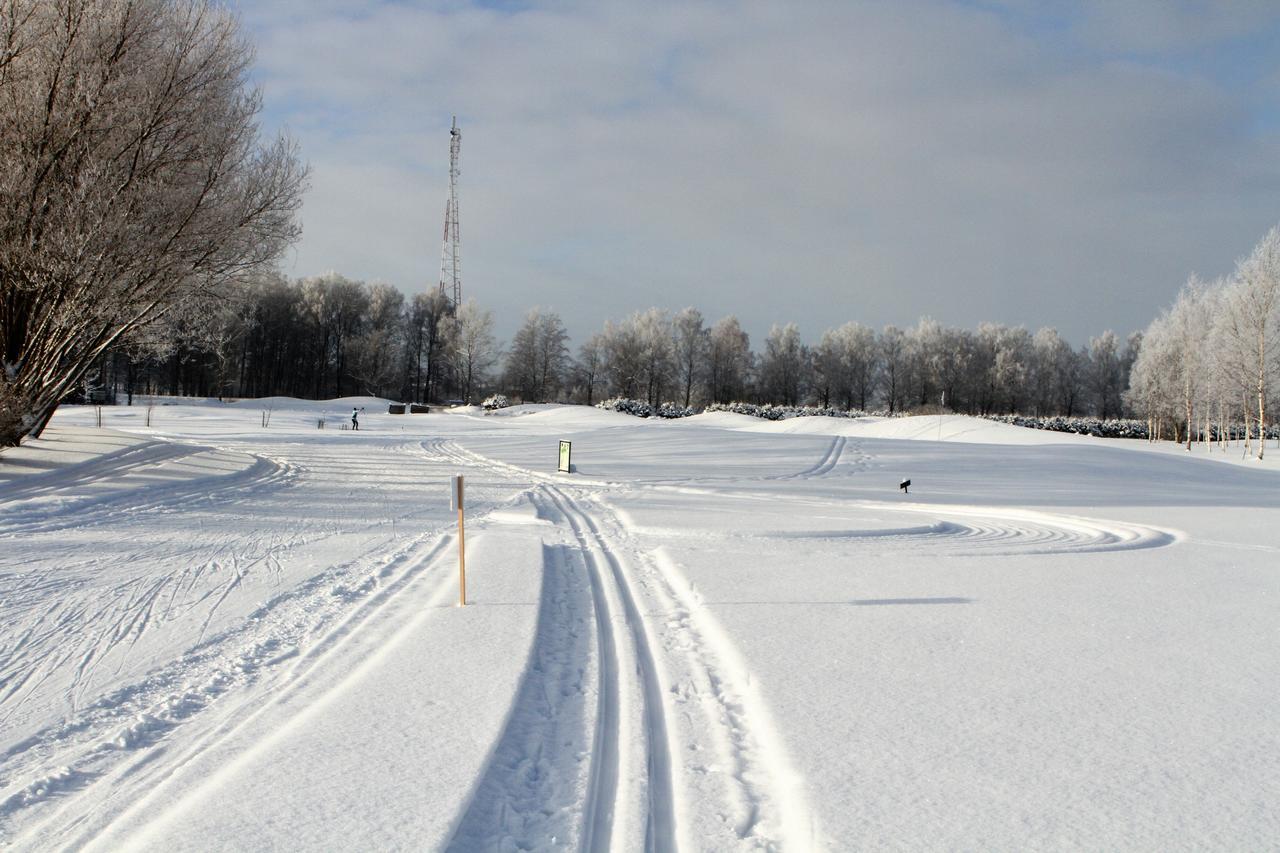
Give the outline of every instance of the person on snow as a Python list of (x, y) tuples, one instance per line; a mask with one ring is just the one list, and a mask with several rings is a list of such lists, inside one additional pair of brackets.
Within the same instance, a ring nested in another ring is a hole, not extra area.
[(352, 429), (358, 431), (359, 427), (358, 419), (359, 409), (354, 406), (351, 417), (352, 425)]

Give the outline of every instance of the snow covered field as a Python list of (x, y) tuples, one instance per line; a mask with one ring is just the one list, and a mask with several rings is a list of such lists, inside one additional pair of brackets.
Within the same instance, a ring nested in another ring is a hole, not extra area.
[[(1227, 457), (1038, 432), (961, 417), (846, 421), (813, 417), (772, 424), (726, 413), (662, 423), (572, 406), (391, 417), (378, 400), (272, 401), (157, 406), (105, 409), (103, 430), (88, 407), (60, 409), (46, 438), (0, 456), (0, 844), (21, 849), (864, 849), (1280, 849), (1280, 472)], [(467, 477), (468, 608), (457, 608), (457, 534), (447, 481), (456, 472)], [(556, 474), (557, 439), (572, 439), (575, 474)], [(339, 430), (354, 404), (367, 406), (360, 432)]]

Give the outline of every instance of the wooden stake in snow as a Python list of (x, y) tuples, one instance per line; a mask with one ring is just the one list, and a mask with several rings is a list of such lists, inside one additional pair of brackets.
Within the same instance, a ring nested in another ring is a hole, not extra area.
[(452, 502), (457, 511), (458, 517), (459, 559), (460, 591), (458, 606), (466, 606), (465, 555), (464, 495), (464, 479), (462, 475), (455, 475), (453, 479)]

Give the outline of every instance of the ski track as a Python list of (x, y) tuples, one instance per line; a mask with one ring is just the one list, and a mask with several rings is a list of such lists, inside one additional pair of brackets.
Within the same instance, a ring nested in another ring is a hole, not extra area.
[[(100, 700), (64, 724), (20, 743), (1, 756), (6, 764), (20, 760), (28, 766), (54, 766), (0, 802), (0, 828), (20, 809), (40, 803), (60, 790), (55, 781), (68, 774), (88, 785), (100, 780), (113, 786), (112, 796), (122, 802), (140, 801), (145, 793), (260, 714), (264, 708), (287, 701), (322, 661), (373, 623), (387, 607), (420, 580), (452, 538), (429, 530), (389, 550), (380, 547), (271, 601), (240, 626), (193, 649), (183, 658)], [(220, 715), (221, 722), (186, 746), (180, 758), (156, 763), (150, 748), (225, 694), (238, 693), (238, 707)], [(278, 685), (265, 704), (260, 693), (245, 689), (270, 681)], [(74, 756), (60, 749), (68, 735), (80, 734)], [(271, 633), (264, 637), (257, 623), (271, 616), (278, 617)], [(365, 581), (353, 589), (344, 586), (341, 578), (365, 576)], [(450, 582), (453, 575), (437, 572), (440, 586)], [(77, 840), (76, 847), (93, 839), (90, 834)], [(28, 829), (28, 839), (39, 834)], [(11, 779), (0, 779), (7, 788)]]
[(848, 509), (851, 516), (859, 509), (924, 514), (936, 519), (925, 524), (907, 527), (760, 531), (738, 534), (736, 538), (796, 539), (841, 541), (852, 547), (895, 553), (921, 549), (953, 556), (1010, 556), (1112, 552), (1167, 547), (1183, 539), (1181, 533), (1140, 524), (1029, 510), (1018, 510), (993, 507), (958, 507), (858, 502)]
[[(214, 748), (245, 731), (251, 731), (256, 737), (227, 764), (215, 766), (214, 776), (231, 773), (250, 760), (350, 686), (361, 665), (383, 645), (384, 634), (398, 624), (395, 618), (383, 618), (426, 584), (429, 588), (424, 595), (429, 607), (451, 590), (452, 573), (434, 571), (454, 537), (430, 532), (415, 537), (380, 558), (376, 576), (383, 582), (338, 616), (302, 651), (279, 653), (280, 643), (271, 644), (274, 656), (264, 664), (281, 670), (270, 686), (270, 693), (252, 692), (238, 696), (237, 705), (180, 745), (175, 756), (164, 762), (155, 762), (146, 750), (128, 757), (123, 765), (96, 773), (113, 784), (112, 796), (126, 806), (101, 825), (92, 819), (68, 822), (74, 835), (65, 844), (78, 848), (103, 842), (110, 848), (120, 845), (111, 835), (115, 828), (142, 814), (149, 817), (141, 833), (176, 817), (199, 800), (200, 784), (159, 813), (151, 813), (151, 796), (164, 793), (170, 780), (186, 775)], [(263, 717), (289, 705), (299, 708), (286, 719), (257, 732), (252, 727)], [(318, 676), (322, 668), (340, 659), (346, 660), (340, 677)], [(410, 601), (415, 613), (420, 612), (420, 597)], [(164, 719), (156, 722), (162, 727), (174, 724)], [(139, 745), (149, 745), (152, 740), (140, 740)], [(179, 782), (190, 786), (190, 777)]]
[[(356, 464), (322, 446), (294, 446), (291, 461), (189, 484), (189, 500), (181, 500), (183, 489), (144, 489), (148, 499), (123, 498), (113, 507), (112, 552), (103, 553), (58, 541), (55, 524), (23, 533), (23, 548), (64, 557), (49, 570), (29, 571), (22, 557), (0, 560), (0, 725), (13, 721), (36, 691), (62, 691), (66, 718), (8, 745), (0, 756), (0, 847), (17, 813), (76, 791), (118, 774), (120, 766), (148, 766), (152, 746), (226, 694), (245, 695), (246, 688), (281, 677), (280, 665), (330, 641), (316, 639), (359, 612), (394, 580), (407, 549), (420, 548), (424, 537), (439, 537), (443, 519), (415, 536), (396, 536), (396, 524), (420, 516), (421, 504), (385, 499), (387, 512), (371, 511), (369, 521), (343, 521), (343, 493), (373, 495), (396, 479), (415, 488), (427, 477), (444, 480), (439, 470), (411, 453), (407, 469), (404, 454), (418, 442), (381, 446), (391, 466), (377, 460)], [(157, 656), (154, 670), (118, 682), (137, 645), (155, 630), (180, 619), (195, 620), (195, 641), (176, 657)], [(286, 582), (285, 566), (300, 548), (317, 557), (317, 545), (336, 535), (364, 537), (359, 551), (310, 575)], [(83, 476), (117, 476), (161, 455), (151, 445), (127, 449), (88, 471), (79, 465), (73, 482), (84, 483)], [(216, 633), (209, 630), (227, 602), (253, 577), (253, 595), (278, 590), (246, 617), (225, 620)], [(318, 488), (319, 514), (295, 507), (256, 476), (266, 472), (266, 482)], [(159, 535), (155, 530), (152, 508), (169, 512), (173, 500), (196, 536), (184, 536), (182, 526)], [(300, 518), (295, 527), (257, 526), (254, 516), (265, 511)], [(483, 490), (473, 491), (472, 518), (479, 519), (493, 509)], [(66, 487), (69, 477), (43, 479), (41, 490)], [(209, 492), (222, 492), (220, 501), (209, 501)]]
[(779, 733), (731, 640), (693, 591), (674, 561), (661, 548), (651, 549), (643, 543), (626, 517), (598, 497), (580, 505), (594, 532), (615, 551), (627, 554), (632, 563), (636, 590), (661, 627), (657, 632), (672, 710), (683, 725), (675, 726), (671, 734), (676, 753), (684, 757), (678, 772), (681, 789), (699, 791), (699, 801), (709, 804), (703, 817), (715, 834), (706, 838), (707, 826), (701, 826), (696, 841), (686, 829), (681, 846), (752, 849), (819, 849), (823, 846), (816, 834), (798, 775), (793, 772)]
[(772, 481), (780, 481), (801, 479), (808, 479), (825, 476), (833, 471), (840, 464), (847, 442), (846, 437), (835, 437), (828, 446), (823, 456), (815, 465), (798, 472), (780, 475), (769, 476), (761, 479)]
[[(539, 513), (566, 528), (578, 545), (572, 553), (548, 547), (544, 562), (545, 578), (534, 650), (505, 729), (455, 835), (451, 850), (500, 845), (493, 831), (537, 845), (574, 837), (565, 815), (580, 803), (579, 849), (594, 850), (636, 845), (627, 828), (643, 826), (643, 845), (646, 850), (694, 849), (711, 839), (695, 840), (677, 824), (681, 791), (696, 788), (716, 806), (720, 835), (711, 843), (753, 850), (819, 847), (800, 786), (760, 700), (727, 637), (687, 588), (673, 562), (657, 563), (605, 502), (573, 496), (579, 490), (543, 484), (533, 495)], [(582, 718), (584, 673), (594, 674), (597, 683), (590, 772), (584, 774), (578, 752), (587, 738), (568, 721)], [(590, 648), (581, 631), (587, 622), (596, 628), (595, 667), (580, 657)], [(673, 729), (668, 717), (674, 709), (682, 722)], [(555, 744), (569, 755), (547, 756)], [(471, 456), (470, 464), (485, 464), (484, 457)], [(495, 473), (506, 465), (484, 465)]]
[(252, 453), (243, 454), (254, 458), (253, 464), (241, 471), (197, 477), (168, 484), (152, 484), (98, 496), (73, 496), (52, 510), (47, 504), (24, 508), (20, 502), (40, 498), (54, 498), (71, 487), (79, 489), (96, 482), (143, 472), (147, 468), (217, 450), (211, 448), (176, 445), (155, 447), (149, 444), (119, 454), (111, 465), (103, 467), (91, 463), (73, 468), (74, 479), (61, 472), (59, 478), (40, 486), (7, 491), (0, 506), (5, 508), (4, 518), (0, 518), (0, 538), (94, 527), (149, 512), (175, 513), (197, 506), (207, 506), (239, 500), (248, 494), (258, 495), (290, 486), (297, 481), (297, 470), (287, 462)]

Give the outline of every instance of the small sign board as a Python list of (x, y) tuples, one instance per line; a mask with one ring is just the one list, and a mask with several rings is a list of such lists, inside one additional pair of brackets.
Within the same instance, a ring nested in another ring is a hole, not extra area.
[(454, 475), (451, 479), (451, 509), (456, 511), (461, 509), (463, 505), (463, 492), (464, 488), (462, 475)]
[(559, 457), (558, 472), (571, 473), (571, 441), (560, 440), (559, 445)]

